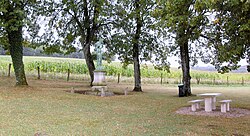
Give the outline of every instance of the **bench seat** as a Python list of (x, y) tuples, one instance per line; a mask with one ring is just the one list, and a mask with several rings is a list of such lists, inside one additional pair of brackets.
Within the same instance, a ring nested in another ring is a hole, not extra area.
[(231, 100), (222, 100), (218, 102), (222, 103), (221, 104), (221, 112), (226, 113), (228, 111), (230, 111), (230, 107), (229, 103), (233, 101)]
[(195, 110), (200, 109), (200, 103), (204, 101), (205, 100), (200, 99), (196, 100), (187, 101), (192, 104), (191, 107), (191, 111), (197, 111)]

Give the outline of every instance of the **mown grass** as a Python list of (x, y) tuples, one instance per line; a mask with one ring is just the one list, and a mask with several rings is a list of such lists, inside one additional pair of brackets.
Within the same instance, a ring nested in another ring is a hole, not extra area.
[[(250, 134), (250, 117), (248, 116), (237, 118), (211, 117), (184, 115), (175, 114), (176, 110), (184, 106), (188, 106), (187, 101), (193, 99), (197, 99), (195, 96), (186, 98), (181, 98), (177, 97), (177, 87), (155, 84), (143, 84), (144, 93), (131, 93), (127, 96), (100, 97), (94, 96), (88, 96), (80, 94), (76, 94), (65, 92), (73, 87), (77, 90), (89, 90), (88, 83), (83, 81), (74, 81), (68, 82), (61, 80), (40, 80), (28, 79), (30, 87), (14, 87), (14, 78), (0, 77), (0, 135), (33, 135), (37, 133), (44, 135), (55, 135), (59, 136), (72, 135), (117, 135), (121, 136), (134, 135), (163, 135), (177, 135), (198, 136), (202, 135), (206, 136), (213, 135), (244, 135), (246, 136)], [(224, 99), (229, 98), (233, 100), (231, 106), (248, 109), (250, 110), (250, 92), (249, 87), (193, 87), (192, 89), (194, 94), (204, 92), (221, 92), (224, 94), (217, 99)], [(110, 82), (108, 84), (110, 91), (120, 92), (127, 87), (132, 90), (133, 84), (118, 84)]]

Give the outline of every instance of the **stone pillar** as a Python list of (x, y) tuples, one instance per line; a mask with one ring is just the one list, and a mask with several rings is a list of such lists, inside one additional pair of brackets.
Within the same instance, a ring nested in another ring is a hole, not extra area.
[(94, 73), (94, 77), (93, 86), (106, 86), (107, 85), (106, 82), (105, 78), (106, 74), (106, 71), (102, 70), (95, 70)]
[(210, 97), (206, 97), (205, 100), (205, 111), (207, 112), (211, 112), (212, 110), (212, 98)]

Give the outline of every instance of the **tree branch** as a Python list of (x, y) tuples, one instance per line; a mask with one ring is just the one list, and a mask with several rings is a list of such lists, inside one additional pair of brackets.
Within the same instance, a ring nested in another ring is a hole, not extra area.
[(67, 13), (71, 15), (73, 19), (74, 19), (79, 27), (82, 34), (84, 34), (84, 29), (82, 25), (82, 24), (77, 17), (75, 12), (73, 10), (74, 14), (73, 14), (67, 9), (64, 10), (68, 12)]
[(216, 40), (203, 34), (200, 34), (200, 36), (206, 39), (207, 39), (212, 42), (216, 42), (214, 41)]
[(118, 25), (119, 24), (114, 21), (109, 21), (111, 22), (104, 23), (97, 25), (97, 28), (99, 28), (103, 26), (106, 26), (110, 24), (114, 24)]
[(83, 4), (84, 8), (83, 6), (84, 14), (84, 26), (87, 31), (86, 37), (85, 41), (86, 39), (86, 43), (90, 43), (91, 39), (90, 40), (91, 36), (90, 38), (91, 33), (90, 35), (91, 31), (90, 33), (91, 30), (90, 25), (90, 21), (88, 9), (87, 3), (88, 5), (87, 0), (83, 0), (84, 6)]
[(99, 14), (98, 8), (99, 10), (100, 7), (99, 2), (98, 4), (95, 0), (94, 5), (94, 15), (92, 19), (92, 24), (93, 22), (92, 27), (90, 31), (91, 33), (91, 38), (93, 38), (96, 30), (98, 30), (98, 24), (96, 22), (98, 18)]

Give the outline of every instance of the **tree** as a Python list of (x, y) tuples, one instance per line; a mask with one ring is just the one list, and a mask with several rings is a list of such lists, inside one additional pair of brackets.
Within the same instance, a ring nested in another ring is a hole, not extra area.
[(13, 64), (15, 74), (16, 78), (16, 84), (17, 86), (22, 85), (28, 85), (26, 79), (24, 68), (23, 59), (23, 45), (22, 47), (23, 39), (22, 34), (24, 23), (24, 21), (26, 17), (25, 6), (27, 6), (28, 5), (30, 1), (16, 0), (4, 0), (0, 2), (0, 28), (1, 32), (0, 33), (0, 38), (1, 36), (0, 42), (4, 45), (8, 47), (10, 52)]
[[(162, 21), (163, 27), (166, 27), (170, 33), (170, 37), (172, 37), (175, 42), (175, 45), (171, 46), (171, 52), (176, 53), (177, 55), (178, 51), (181, 61), (181, 65), (183, 78), (182, 79), (184, 85), (183, 89), (185, 96), (190, 96), (191, 94), (190, 82), (191, 78), (190, 73), (190, 61), (194, 59), (194, 64), (198, 61), (196, 60), (200, 53), (199, 45), (203, 45), (204, 44), (199, 44), (199, 40), (203, 31), (205, 30), (208, 19), (205, 15), (208, 11), (205, 1), (197, 0), (159, 0), (157, 1), (159, 9), (158, 7), (154, 12), (155, 16), (158, 16)], [(192, 42), (196, 44), (195, 46), (191, 46)], [(197, 48), (197, 50), (194, 49)]]
[(209, 32), (206, 32), (210, 35), (208, 43), (214, 48), (213, 52), (214, 56), (211, 62), (220, 73), (224, 73), (239, 68), (238, 63), (240, 60), (246, 58), (248, 63), (248, 70), (250, 73), (250, 21), (249, 23), (250, 15), (250, 2), (247, 0), (232, 0), (234, 1), (226, 0), (219, 0), (215, 1), (211, 1), (210, 6), (215, 15), (215, 18), (211, 25), (211, 28)]
[(112, 46), (108, 47), (110, 51), (118, 55), (118, 59), (120, 59), (125, 66), (133, 63), (134, 67), (134, 74), (135, 86), (133, 90), (138, 92), (142, 91), (141, 84), (140, 63), (143, 61), (151, 61), (159, 68), (169, 70), (169, 64), (166, 60), (168, 49), (163, 46), (163, 42), (161, 42), (160, 36), (156, 34), (156, 28), (155, 24), (157, 21), (152, 17), (151, 12), (155, 7), (155, 2), (150, 0), (136, 0), (132, 2), (128, 0), (119, 0), (121, 1), (114, 2), (115, 6), (115, 10), (116, 16), (114, 16), (113, 28), (113, 32), (111, 38), (112, 42)]
[(45, 22), (48, 26), (46, 32), (41, 38), (45, 45), (49, 48), (57, 48), (54, 46), (59, 46), (66, 50), (70, 50), (75, 51), (75, 46), (79, 41), (83, 49), (84, 56), (87, 64), (91, 80), (91, 86), (94, 79), (93, 71), (95, 70), (95, 66), (93, 60), (90, 50), (91, 45), (93, 45), (99, 38), (103, 37), (102, 33), (103, 34), (106, 27), (103, 26), (108, 26), (110, 20), (109, 16), (109, 12), (112, 8), (110, 3), (106, 0), (65, 0), (55, 1), (45, 0), (41, 0), (41, 4), (39, 6), (38, 11), (39, 11), (38, 15), (43, 16), (39, 19), (41, 22), (41, 18), (44, 18)]

